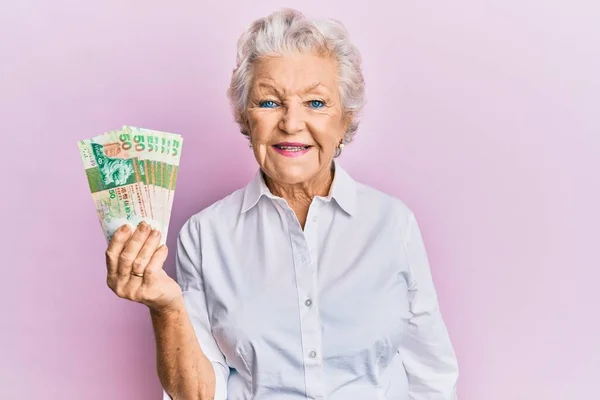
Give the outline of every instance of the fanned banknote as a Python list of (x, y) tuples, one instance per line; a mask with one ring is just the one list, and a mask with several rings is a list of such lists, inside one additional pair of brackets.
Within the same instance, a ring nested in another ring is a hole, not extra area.
[(124, 224), (129, 224), (133, 229), (143, 220), (162, 232), (162, 244), (166, 242), (183, 141), (181, 135), (124, 125), (120, 130), (110, 131), (98, 136), (80, 141), (78, 145), (83, 162), (92, 196), (96, 206), (97, 215), (108, 243), (117, 229)]

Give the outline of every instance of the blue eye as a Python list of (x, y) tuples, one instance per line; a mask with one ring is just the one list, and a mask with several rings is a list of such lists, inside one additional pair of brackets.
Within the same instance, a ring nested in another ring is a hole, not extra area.
[(265, 100), (267, 101), (263, 101), (259, 102), (259, 106), (262, 108), (274, 108), (278, 105), (275, 102), (270, 100)]
[(309, 102), (310, 107), (315, 108), (320, 108), (324, 107), (325, 103), (323, 101), (319, 100), (313, 100)]

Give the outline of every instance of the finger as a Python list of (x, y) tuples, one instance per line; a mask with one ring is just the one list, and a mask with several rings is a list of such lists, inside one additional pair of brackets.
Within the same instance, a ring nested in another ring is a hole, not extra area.
[(131, 235), (131, 230), (129, 225), (125, 224), (120, 227), (114, 234), (111, 240), (105, 253), (106, 257), (107, 272), (108, 278), (111, 279), (115, 277), (117, 271), (119, 255), (120, 255), (127, 242)]
[(153, 254), (145, 269), (144, 274), (143, 285), (151, 285), (154, 281), (158, 275), (158, 274), (162, 272), (163, 266), (167, 258), (168, 254), (168, 247), (165, 245), (161, 245)]
[(117, 274), (120, 282), (125, 284), (129, 279), (131, 277), (132, 265), (138, 254), (150, 233), (150, 226), (145, 222), (141, 222), (133, 234), (128, 241), (120, 255), (119, 258)]
[(132, 268), (132, 274), (144, 274), (146, 266), (159, 245), (161, 234), (158, 229), (153, 229), (150, 233), (146, 241), (142, 247), (133, 263)]

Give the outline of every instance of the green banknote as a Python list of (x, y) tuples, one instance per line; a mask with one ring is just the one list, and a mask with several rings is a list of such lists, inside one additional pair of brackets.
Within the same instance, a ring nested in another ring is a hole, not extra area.
[(79, 149), (99, 221), (108, 243), (117, 229), (124, 224), (129, 224), (133, 229), (143, 220), (162, 232), (162, 244), (166, 241), (183, 140), (180, 135), (129, 126), (125, 126), (120, 130), (110, 131), (98, 136), (77, 142)]
[(150, 186), (150, 191), (156, 200), (156, 208), (162, 210), (163, 235), (167, 236), (177, 176), (179, 165), (183, 140), (181, 136), (172, 133), (148, 129), (129, 126), (125, 125), (122, 130), (127, 136), (131, 137), (134, 143), (142, 144), (145, 150), (144, 159), (146, 163), (150, 162), (150, 168), (153, 172), (152, 176), (152, 183)]
[(129, 126), (125, 125), (122, 129), (127, 134), (132, 137), (134, 142), (138, 143), (141, 139), (145, 145), (147, 161), (151, 162), (150, 168), (153, 172), (152, 177), (152, 182), (150, 190), (156, 198), (157, 203), (156, 207), (163, 210), (163, 233), (166, 237), (168, 230), (180, 160), (183, 143), (183, 138), (179, 135), (167, 132)]

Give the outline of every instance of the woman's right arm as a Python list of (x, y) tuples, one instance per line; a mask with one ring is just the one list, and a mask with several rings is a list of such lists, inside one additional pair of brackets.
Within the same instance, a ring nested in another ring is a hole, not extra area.
[(182, 298), (168, 309), (151, 309), (151, 314), (156, 343), (158, 376), (165, 391), (172, 399), (191, 400), (213, 400), (215, 396), (215, 374), (211, 362), (202, 351), (189, 318)]
[[(217, 394), (217, 379), (222, 388), (224, 377), (215, 378), (215, 367), (198, 343), (204, 328), (191, 321), (199, 315), (206, 314), (205, 311), (193, 309), (199, 304), (189, 304), (186, 297), (194, 294), (193, 288), (186, 287), (184, 291), (163, 269), (167, 254), (166, 246), (159, 246), (160, 232), (154, 231), (143, 222), (132, 234), (129, 226), (124, 226), (116, 232), (106, 252), (106, 259), (108, 271), (107, 284), (120, 297), (147, 305), (150, 309), (156, 342), (158, 374), (166, 396), (179, 400), (207, 400), (220, 399), (221, 394)], [(184, 268), (189, 267), (188, 250), (181, 242), (181, 234), (178, 243), (178, 275), (183, 261)], [(211, 336), (207, 344), (209, 351), (216, 346)], [(203, 300), (199, 307), (206, 307)], [(181, 251), (183, 256), (179, 257)]]

